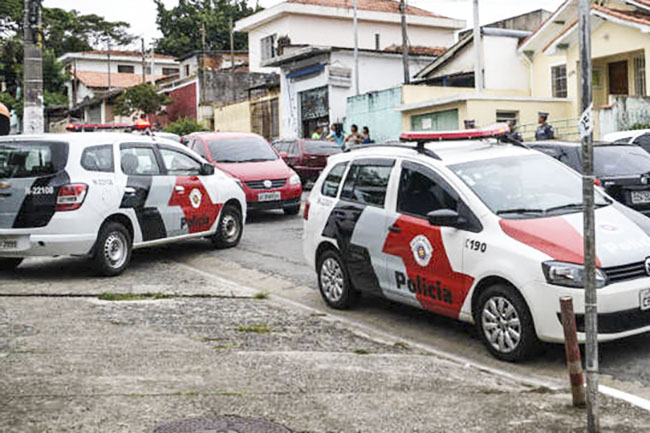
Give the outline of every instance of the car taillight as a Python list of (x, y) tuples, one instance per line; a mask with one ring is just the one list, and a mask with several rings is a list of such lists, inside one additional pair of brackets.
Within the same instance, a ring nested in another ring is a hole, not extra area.
[(305, 205), (304, 210), (303, 216), (304, 220), (308, 220), (309, 218), (310, 203), (308, 200)]
[(79, 183), (74, 184), (69, 184), (61, 186), (57, 197), (55, 210), (58, 212), (65, 211), (71, 211), (80, 208), (84, 201), (88, 190), (88, 185)]

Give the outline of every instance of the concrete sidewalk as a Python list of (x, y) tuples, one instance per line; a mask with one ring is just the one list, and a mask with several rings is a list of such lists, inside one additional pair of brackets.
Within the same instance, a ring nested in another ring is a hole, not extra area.
[[(0, 296), (0, 432), (135, 432), (162, 431), (165, 424), (190, 418), (211, 419), (226, 415), (266, 419), (296, 432), (481, 432), (584, 431), (584, 412), (570, 407), (570, 395), (521, 383), (417, 351), (397, 341), (388, 345), (354, 333), (324, 316), (296, 310), (274, 300), (251, 298), (249, 292), (198, 277), (180, 265), (151, 263), (131, 269), (125, 276), (108, 280), (88, 278), (86, 284), (64, 276), (46, 284), (1, 280), (2, 292), (21, 296)], [(650, 432), (650, 414), (603, 396), (602, 421), (603, 431)], [(154, 292), (158, 283), (165, 293), (181, 295), (163, 299), (136, 301), (103, 301), (91, 296), (108, 290)], [(25, 274), (39, 266), (27, 263)], [(35, 288), (42, 296), (28, 296)]]

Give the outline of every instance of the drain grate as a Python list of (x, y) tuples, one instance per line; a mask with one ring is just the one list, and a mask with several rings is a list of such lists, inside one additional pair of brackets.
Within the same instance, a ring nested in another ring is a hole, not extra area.
[(291, 433), (291, 430), (281, 425), (262, 419), (243, 418), (235, 416), (225, 416), (214, 418), (195, 418), (180, 420), (158, 426), (153, 431), (153, 433)]

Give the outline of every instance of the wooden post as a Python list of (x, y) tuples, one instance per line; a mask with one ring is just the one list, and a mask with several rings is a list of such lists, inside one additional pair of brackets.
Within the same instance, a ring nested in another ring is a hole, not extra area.
[(586, 402), (585, 397), (584, 380), (580, 353), (577, 338), (576, 324), (572, 301), (571, 297), (565, 296), (560, 299), (561, 312), (561, 316), (564, 333), (567, 364), (570, 380), (573, 403), (574, 407), (584, 407)]

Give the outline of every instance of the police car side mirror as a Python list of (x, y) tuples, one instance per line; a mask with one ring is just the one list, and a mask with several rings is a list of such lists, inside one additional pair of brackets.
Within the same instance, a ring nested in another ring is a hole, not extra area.
[(427, 216), (429, 222), (431, 226), (445, 227), (449, 227), (460, 228), (466, 225), (467, 221), (455, 211), (450, 209), (441, 209), (430, 212)]
[(215, 172), (215, 167), (212, 165), (208, 163), (202, 163), (200, 171), (200, 175), (209, 176), (209, 175), (213, 175)]

